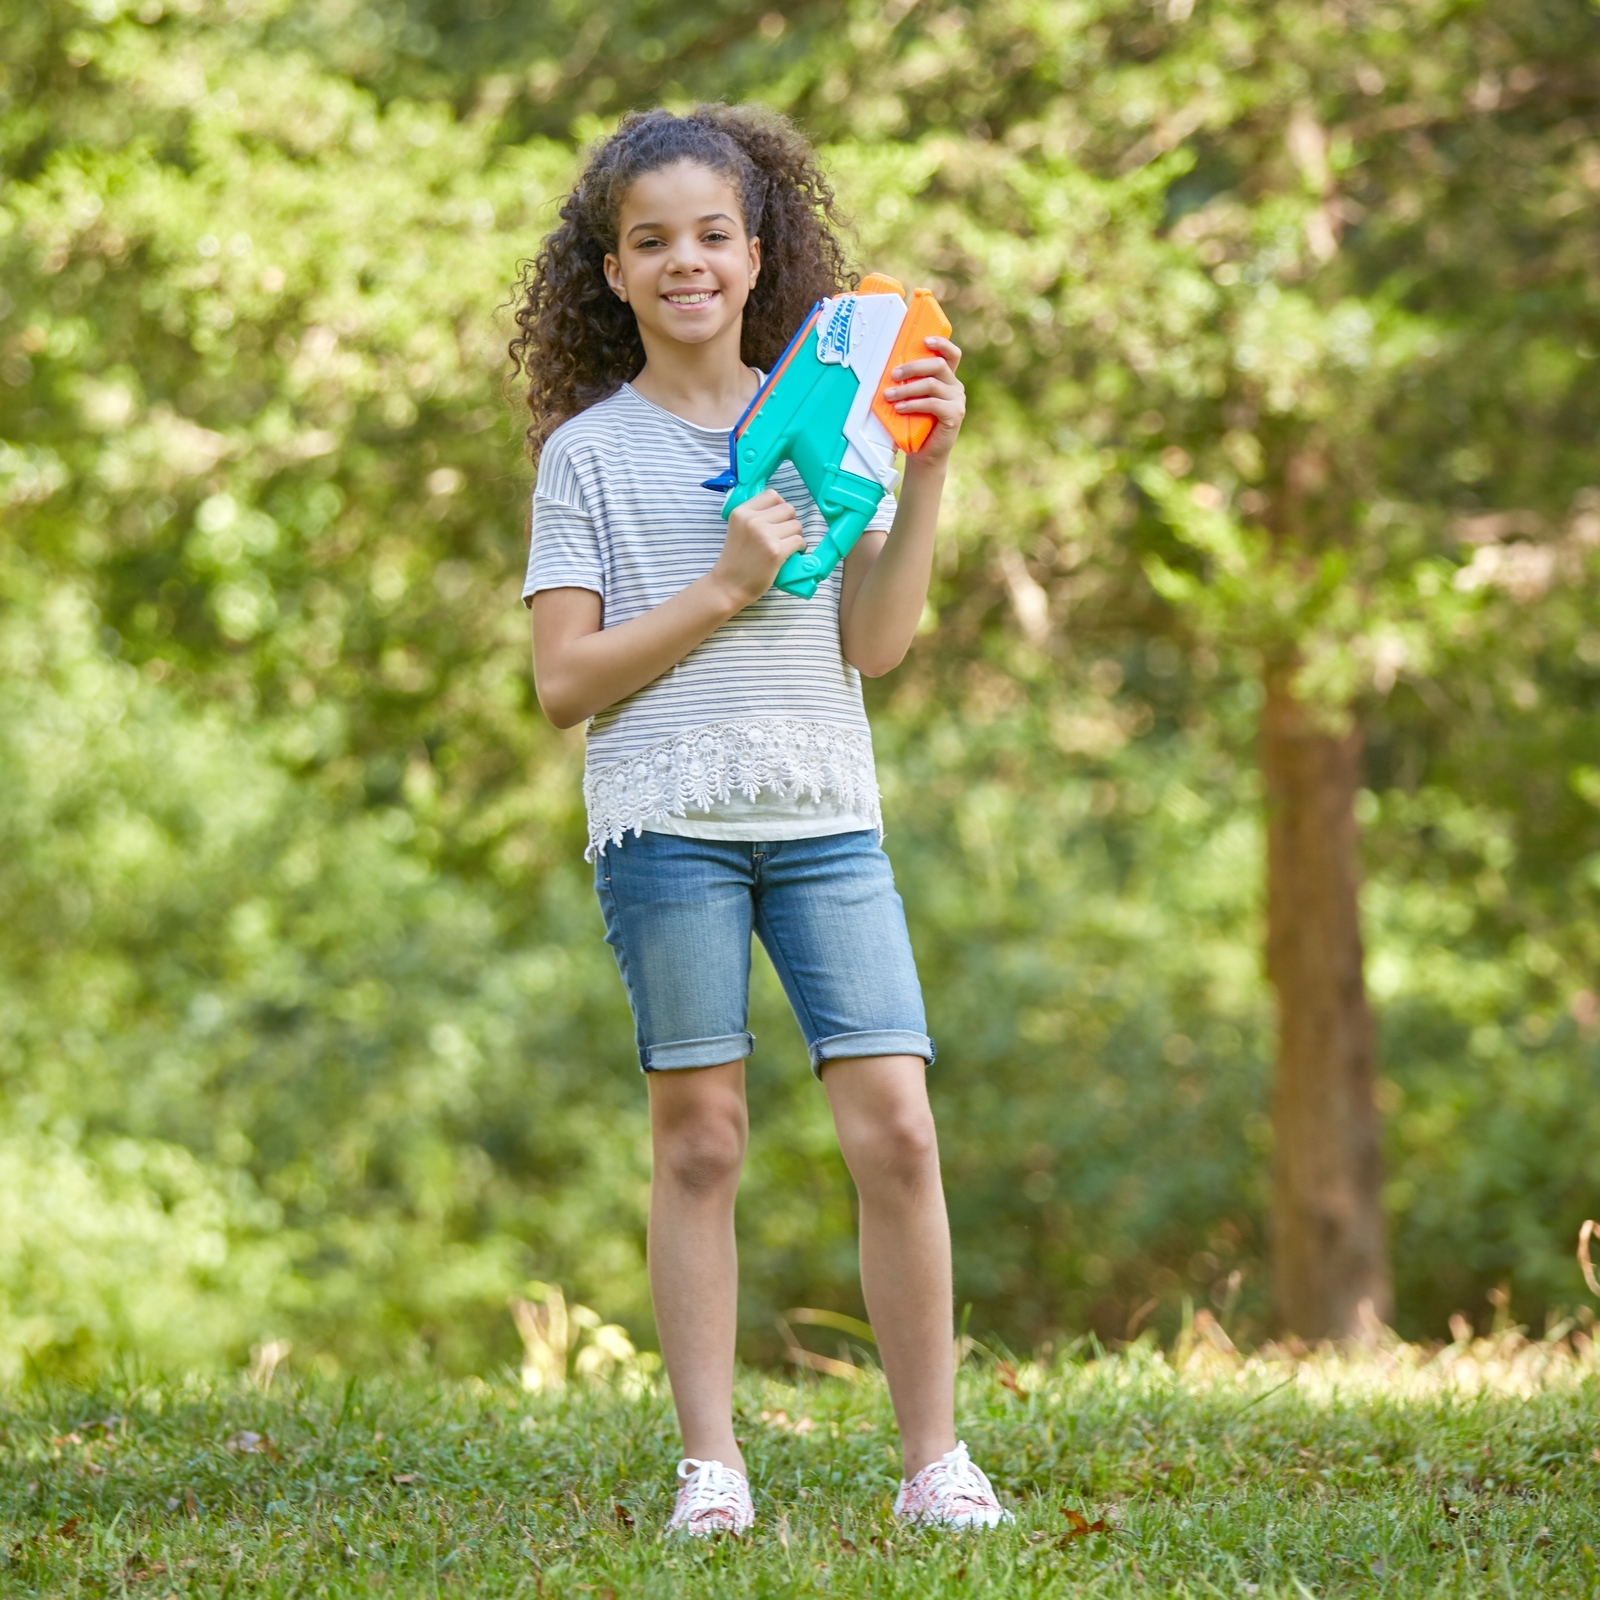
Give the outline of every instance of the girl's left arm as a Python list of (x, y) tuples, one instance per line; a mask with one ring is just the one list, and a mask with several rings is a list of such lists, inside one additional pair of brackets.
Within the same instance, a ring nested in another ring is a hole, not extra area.
[(889, 532), (866, 532), (846, 559), (840, 595), (840, 639), (844, 658), (866, 676), (878, 677), (898, 666), (909, 649), (922, 615), (930, 579), (938, 515), (950, 454), (965, 415), (965, 389), (955, 375), (962, 351), (947, 339), (931, 337), (925, 341), (934, 355), (896, 367), (893, 375), (899, 382), (885, 392), (901, 413), (933, 415), (936, 424), (920, 451), (907, 456), (896, 516)]

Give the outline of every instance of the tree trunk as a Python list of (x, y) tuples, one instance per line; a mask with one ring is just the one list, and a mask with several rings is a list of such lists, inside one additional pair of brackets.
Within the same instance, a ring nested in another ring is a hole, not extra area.
[(1261, 758), (1269, 827), (1267, 969), (1278, 999), (1279, 1041), (1272, 1095), (1274, 1141), (1272, 1220), (1274, 1309), (1282, 1331), (1308, 1339), (1360, 1336), (1391, 1316), (1391, 1286), (1381, 1200), (1379, 1125), (1374, 1096), (1374, 1034), (1364, 989), (1358, 904), (1357, 831), (1353, 805), (1361, 781), (1362, 739), (1358, 724), (1341, 736), (1320, 726), (1290, 691), (1291, 667), (1278, 666), (1267, 672)]

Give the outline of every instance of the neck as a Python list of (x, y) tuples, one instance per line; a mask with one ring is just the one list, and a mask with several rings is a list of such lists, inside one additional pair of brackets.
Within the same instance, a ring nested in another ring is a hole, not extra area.
[(689, 422), (708, 428), (732, 428), (754, 394), (757, 381), (753, 372), (739, 357), (741, 326), (737, 322), (704, 343), (687, 345), (641, 332), (646, 352), (646, 363), (631, 385), (645, 398)]

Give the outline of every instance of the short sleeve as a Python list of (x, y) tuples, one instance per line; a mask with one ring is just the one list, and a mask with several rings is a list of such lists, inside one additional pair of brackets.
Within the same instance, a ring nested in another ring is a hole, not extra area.
[(891, 528), (897, 509), (897, 499), (892, 492), (885, 493), (872, 517), (868, 522), (864, 531), (887, 531)]
[(604, 570), (598, 533), (593, 518), (585, 507), (582, 488), (559, 438), (551, 440), (541, 458), (532, 504), (530, 550), (522, 597), (526, 604), (538, 591), (566, 587), (584, 588), (605, 596)]
[(535, 495), (533, 502), (529, 557), (522, 597), (526, 603), (540, 590), (567, 587), (586, 588), (604, 597), (605, 585), (598, 538), (591, 517), (581, 509)]

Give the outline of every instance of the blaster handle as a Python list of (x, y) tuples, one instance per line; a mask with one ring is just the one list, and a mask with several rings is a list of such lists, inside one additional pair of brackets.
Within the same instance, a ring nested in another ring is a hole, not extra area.
[(798, 551), (785, 560), (774, 580), (774, 587), (803, 599), (809, 599), (857, 543), (873, 513), (853, 509), (845, 512), (829, 525), (827, 532), (812, 551)]
[[(859, 492), (852, 494), (843, 480), (855, 479), (853, 474), (838, 473), (828, 487), (835, 492), (828, 497), (837, 501), (840, 489), (844, 489), (846, 498), (857, 503), (833, 506), (833, 515), (827, 515), (827, 531), (813, 549), (797, 551), (786, 558), (774, 580), (774, 587), (801, 598), (809, 599), (853, 548), (876, 510), (878, 501), (866, 506)], [(746, 484), (741, 483), (728, 492), (723, 512), (725, 518), (736, 508), (769, 487), (764, 477)], [(864, 489), (869, 487), (861, 480), (856, 480)], [(877, 486), (871, 485), (870, 491), (877, 494)]]
[(900, 331), (880, 379), (872, 410), (888, 431), (898, 449), (908, 454), (917, 452), (926, 442), (934, 427), (934, 418), (926, 413), (898, 413), (881, 391), (895, 382), (890, 375), (895, 366), (930, 356), (925, 340), (931, 335), (949, 339), (954, 331), (933, 293), (926, 289), (916, 289), (913, 295)]

